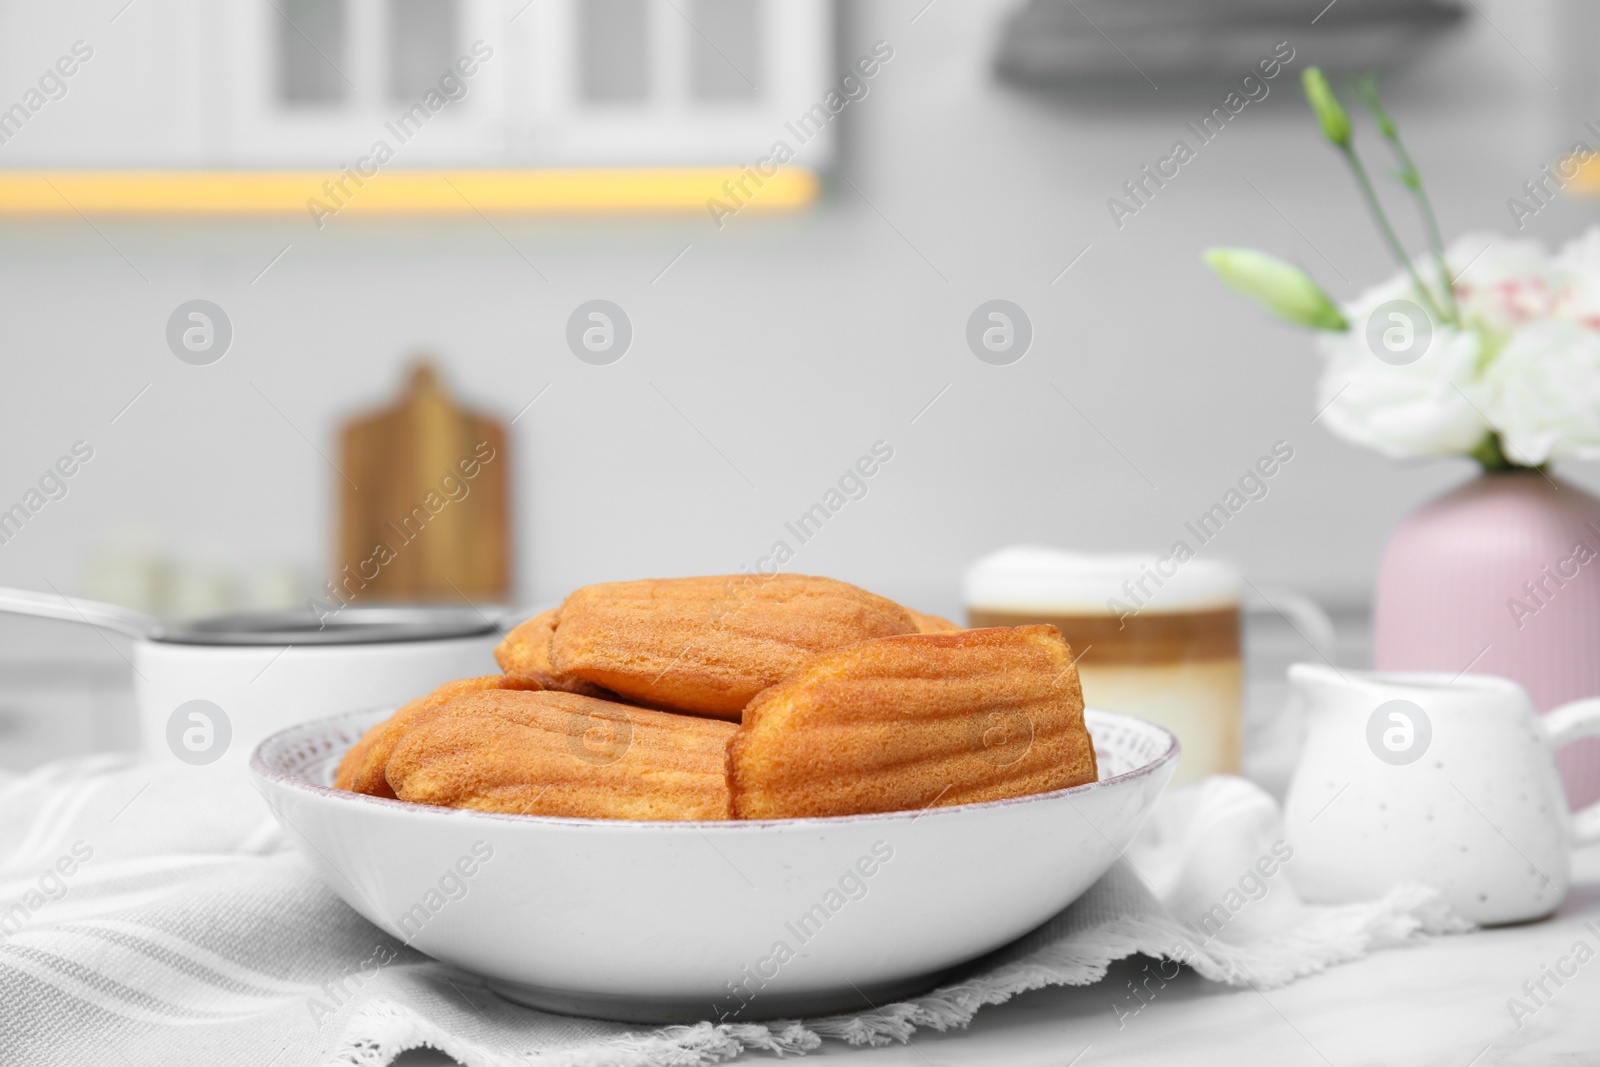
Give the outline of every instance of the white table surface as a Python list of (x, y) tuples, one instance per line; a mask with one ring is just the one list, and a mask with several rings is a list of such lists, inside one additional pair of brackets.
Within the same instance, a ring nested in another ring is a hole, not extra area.
[[(1320, 1067), (1379, 1064), (1397, 1067), (1475, 1067), (1600, 1064), (1600, 846), (1575, 855), (1573, 889), (1556, 916), (1540, 922), (1417, 941), (1413, 946), (1386, 949), (1272, 991), (1258, 991), (1211, 984), (1186, 969), (1135, 1014), (1120, 1019), (1112, 1004), (1131, 1010), (1127, 985), (1145, 961), (1122, 961), (1096, 987), (1041, 989), (980, 1013), (969, 1028), (942, 1034), (921, 1030), (909, 1044), (859, 1049), (828, 1041), (812, 1056), (843, 1067), (947, 1067), (1005, 1064), (1009, 1067), (1093, 1067), (1098, 1064), (1204, 1067)], [(1518, 1028), (1506, 1004), (1513, 995), (1526, 1000), (1521, 984), (1536, 980), (1582, 940), (1594, 954), (1561, 988), (1546, 980), (1553, 996)], [(444, 1065), (455, 1061), (430, 1051), (403, 1055), (401, 1067)], [(775, 1062), (765, 1053), (748, 1053), (737, 1062)]]

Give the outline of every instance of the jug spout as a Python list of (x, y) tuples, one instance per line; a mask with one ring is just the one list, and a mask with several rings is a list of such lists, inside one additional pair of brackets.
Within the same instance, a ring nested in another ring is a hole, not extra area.
[(1314, 714), (1324, 712), (1332, 708), (1358, 688), (1356, 681), (1330, 666), (1308, 663), (1298, 663), (1290, 666), (1288, 676), (1293, 692), (1302, 701), (1305, 708)]

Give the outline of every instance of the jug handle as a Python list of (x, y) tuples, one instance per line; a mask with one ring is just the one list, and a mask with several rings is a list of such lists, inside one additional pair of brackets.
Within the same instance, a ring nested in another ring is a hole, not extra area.
[[(1540, 717), (1542, 729), (1554, 750), (1581, 738), (1600, 738), (1600, 696), (1572, 702), (1561, 706)], [(1575, 844), (1588, 844), (1600, 842), (1600, 801), (1595, 801), (1573, 815), (1573, 833)]]

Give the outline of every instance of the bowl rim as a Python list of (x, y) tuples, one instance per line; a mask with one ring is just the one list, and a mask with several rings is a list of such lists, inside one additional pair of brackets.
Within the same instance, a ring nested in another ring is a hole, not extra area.
[(267, 785), (285, 787), (338, 803), (377, 804), (376, 810), (400, 811), (423, 817), (508, 821), (521, 825), (560, 828), (586, 828), (607, 832), (748, 831), (832, 826), (864, 822), (916, 821), (924, 817), (947, 817), (958, 813), (1023, 805), (1070, 797), (1148, 777), (1177, 760), (1182, 748), (1175, 735), (1163, 726), (1128, 714), (1088, 707), (1084, 711), (1086, 728), (1090, 716), (1131, 723), (1165, 737), (1167, 746), (1154, 759), (1119, 775), (1053, 791), (1001, 799), (918, 809), (833, 816), (797, 817), (774, 819), (688, 820), (605, 819), (492, 812), (427, 805), (351, 792), (320, 785), (270, 767), (263, 761), (263, 750), (287, 734), (319, 728), (326, 730), (341, 721), (393, 710), (377, 707), (349, 711), (292, 725), (268, 735), (253, 750), (247, 767), (261, 790)]

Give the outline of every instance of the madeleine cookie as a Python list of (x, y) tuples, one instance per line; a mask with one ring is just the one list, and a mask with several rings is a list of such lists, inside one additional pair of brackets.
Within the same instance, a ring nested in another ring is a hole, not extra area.
[(1097, 780), (1094, 749), (1083, 720), (1083, 698), (1071, 651), (1053, 626), (1031, 625), (882, 638), (821, 655), (751, 702), (729, 748), (728, 766), (734, 816), (747, 819), (829, 816), (917, 809), (1037, 794)]
[(512, 629), (494, 650), (495, 661), (507, 675), (539, 684), (523, 687), (575, 693), (606, 700), (614, 695), (605, 689), (583, 679), (563, 674), (556, 670), (550, 659), (550, 644), (560, 616), (560, 608), (554, 608), (535, 616)]
[(414, 700), (401, 707), (389, 718), (369, 729), (358, 742), (349, 749), (341, 760), (332, 785), (338, 789), (393, 799), (395, 795), (385, 777), (386, 764), (390, 754), (409, 723), (421, 712), (440, 706), (467, 693), (498, 689), (537, 689), (542, 687), (531, 681), (504, 675), (493, 675), (458, 680), (445, 683), (426, 696)]
[(730, 818), (725, 749), (736, 727), (720, 721), (651, 710), (554, 691), (484, 691), (464, 695), (415, 716), (389, 758), (386, 776), (399, 799), (417, 803), (516, 814), (640, 820), (714, 820)]
[(905, 609), (915, 624), (918, 633), (946, 632), (959, 630), (963, 628), (949, 620), (939, 616), (926, 614), (908, 608)]
[(558, 672), (583, 678), (627, 698), (658, 707), (736, 720), (755, 694), (800, 668), (816, 654), (873, 638), (917, 632), (912, 615), (893, 602), (837, 580), (793, 575), (728, 576), (608, 583), (580, 588), (566, 599), (550, 645), (550, 658)]

